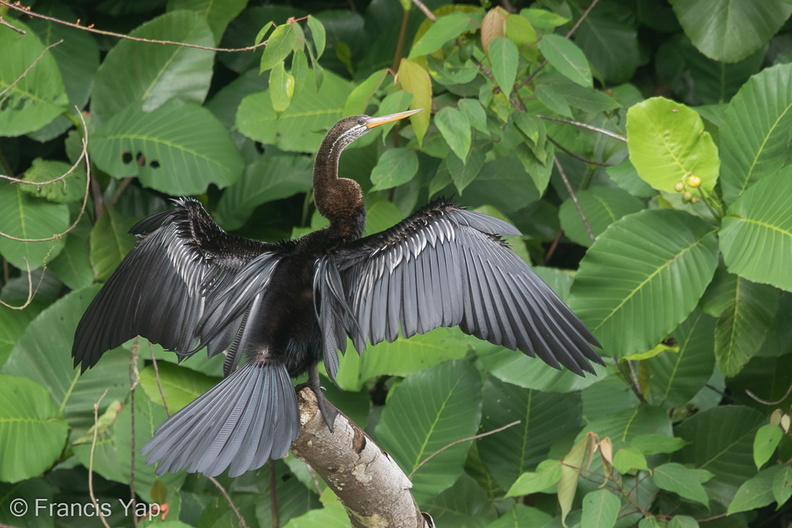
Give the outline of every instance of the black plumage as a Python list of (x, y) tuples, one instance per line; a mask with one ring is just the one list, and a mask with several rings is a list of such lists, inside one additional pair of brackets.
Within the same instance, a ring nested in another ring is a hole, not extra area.
[(328, 426), (332, 428), (335, 409), (326, 404), (318, 385), (318, 363), (323, 360), (331, 378), (338, 370), (338, 351), (345, 351), (348, 335), (359, 353), (368, 345), (426, 332), (441, 326), (458, 326), (468, 334), (538, 357), (554, 367), (563, 366), (576, 373), (594, 372), (591, 363), (603, 363), (592, 347), (600, 344), (569, 309), (502, 240), (501, 235), (519, 235), (519, 231), (506, 222), (441, 201), (433, 202), (389, 230), (361, 238), (366, 213), (359, 184), (336, 175), (342, 149), (372, 128), (413, 114), (409, 111), (378, 118), (359, 116), (342, 119), (328, 132), (317, 155), (314, 172), (314, 191), (317, 210), (330, 221), (329, 227), (294, 240), (267, 244), (228, 234), (215, 224), (196, 199), (174, 199), (174, 208), (141, 221), (131, 229), (140, 239), (94, 299), (78, 325), (72, 355), (83, 370), (94, 365), (104, 352), (139, 334), (185, 357), (206, 346), (209, 356), (225, 351), (224, 380), (163, 423), (143, 449), (149, 463), (158, 462), (157, 474), (183, 469), (215, 476), (229, 467), (229, 475), (236, 476), (286, 454), (300, 427), (296, 398), (290, 379), (307, 372)]

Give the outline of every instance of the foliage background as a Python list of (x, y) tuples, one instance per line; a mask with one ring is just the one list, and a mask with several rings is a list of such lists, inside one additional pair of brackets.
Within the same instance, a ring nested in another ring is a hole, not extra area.
[[(412, 475), (416, 500), (443, 526), (505, 527), (510, 526), (789, 526), (792, 486), (790, 415), (792, 376), (792, 149), (792, 3), (781, 0), (548, 0), (497, 5), (426, 3), (438, 18), (433, 24), (418, 7), (392, 0), (266, 4), (236, 0), (86, 1), (32, 3), (33, 12), (80, 24), (80, 28), (26, 15), (4, 3), (0, 40), (0, 159), (6, 179), (0, 185), (0, 253), (3, 258), (0, 331), (0, 523), (18, 526), (101, 526), (88, 493), (111, 507), (109, 525), (126, 527), (138, 522), (119, 505), (130, 498), (131, 457), (164, 418), (218, 381), (220, 364), (197, 356), (177, 366), (172, 355), (140, 339), (107, 354), (95, 368), (81, 376), (68, 357), (75, 325), (92, 297), (135, 241), (126, 231), (138, 219), (166, 208), (169, 195), (196, 194), (225, 230), (269, 240), (298, 236), (321, 226), (310, 196), (311, 157), (328, 127), (343, 115), (426, 108), (409, 122), (366, 137), (344, 153), (340, 172), (359, 181), (367, 192), (370, 233), (387, 228), (436, 195), (455, 196), (460, 203), (510, 220), (525, 234), (509, 240), (601, 339), (608, 366), (584, 380), (447, 328), (344, 356), (336, 387), (327, 381), (330, 399), (372, 435)], [(231, 502), (207, 478), (182, 473), (160, 477), (136, 455), (133, 487), (140, 502), (166, 504), (169, 514), (139, 521), (172, 527), (255, 526), (280, 526), (347, 526), (346, 514), (293, 457), (235, 479), (219, 478)], [(17, 498), (68, 507), (14, 517), (11, 508)], [(143, 39), (190, 43), (193, 48), (128, 40), (85, 30), (87, 25)], [(424, 465), (426, 457), (454, 441), (518, 422), (501, 432), (454, 445)], [(200, 48), (246, 48), (266, 38), (267, 47), (233, 53)]]

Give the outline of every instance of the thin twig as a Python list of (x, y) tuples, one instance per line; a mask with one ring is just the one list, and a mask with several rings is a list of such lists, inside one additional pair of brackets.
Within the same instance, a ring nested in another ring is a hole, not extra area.
[(786, 399), (792, 392), (792, 383), (785, 393), (781, 398), (776, 401), (768, 401), (762, 399), (756, 395), (751, 391), (747, 389), (745, 391), (747, 395), (756, 401), (765, 405), (769, 406), (773, 406), (778, 405)]
[(563, 236), (564, 232), (562, 229), (558, 229), (558, 230), (545, 255), (544, 260), (544, 266), (549, 262), (556, 250)]
[(557, 122), (571, 125), (593, 131), (612, 138), (625, 142), (627, 141), (626, 137), (616, 133), (595, 126), (580, 122), (563, 118), (547, 116), (538, 114), (536, 117), (549, 121)]
[(152, 359), (155, 376), (158, 388), (166, 414), (169, 418), (172, 415), (167, 404), (163, 388), (160, 379), (158, 366), (158, 362), (154, 355), (152, 346), (149, 341), (149, 350), (151, 359)]
[(4, 26), (16, 32), (21, 35), (26, 35), (25, 31), (16, 27), (5, 21), (3, 17), (1, 15), (0, 18), (0, 25)]
[(430, 455), (418, 464), (407, 477), (411, 479), (414, 474), (424, 465), (432, 459), (448, 449), (456, 445), (488, 436), (502, 431), (517, 425), (520, 424), (520, 419), (511, 423), (490, 431), (465, 438), (457, 440), (446, 445)]
[(420, 0), (412, 0), (412, 2), (418, 9), (422, 11), (427, 18), (433, 22), (434, 22), (438, 19), (431, 10)]
[(10, 3), (4, 0), (0, 0), (0, 4), (14, 10), (29, 16), (81, 30), (101, 35), (139, 42), (154, 44), (169, 45), (219, 52), (238, 52), (251, 51), (267, 45), (268, 41), (264, 41), (256, 45), (240, 48), (220, 48), (167, 40), (149, 39), (127, 35), (110, 31), (94, 28), (92, 24), (88, 26), (83, 26), (78, 23), (67, 22), (63, 20), (38, 13), (25, 6)]
[(599, 2), (599, 0), (593, 0), (592, 2), (573, 26), (567, 33), (565, 36), (568, 40), (574, 34), (583, 22), (589, 15), (594, 8)]
[(16, 85), (22, 79), (27, 76), (30, 72), (36, 65), (45, 55), (49, 50), (62, 43), (63, 41), (62, 39), (47, 46), (22, 73), (19, 77), (18, 77), (4, 89), (5, 90), (0, 91), (0, 98), (4, 95)]
[(607, 167), (613, 166), (614, 164), (592, 160), (584, 157), (569, 150), (557, 141), (548, 135), (547, 139), (552, 143), (560, 150), (566, 154), (584, 163), (598, 166)]
[[(132, 345), (129, 363), (130, 399), (130, 480), (129, 484), (131, 496), (131, 511), (136, 511), (135, 472), (135, 454), (136, 450), (135, 433), (135, 390), (139, 382), (140, 378), (138, 367), (139, 351), (139, 337), (136, 337)], [(133, 525), (137, 528), (139, 521), (137, 515), (133, 515)]]
[(129, 177), (123, 177), (121, 181), (116, 190), (113, 194), (107, 206), (108, 208), (112, 208), (117, 202), (120, 198), (124, 191), (127, 189), (134, 179), (135, 178)]
[(230, 507), (236, 516), (240, 524), (240, 528), (249, 528), (245, 521), (245, 520), (241, 513), (234, 503), (232, 499), (226, 490), (220, 482), (214, 477), (207, 477), (217, 488), (220, 492), (225, 498)]
[(89, 495), (97, 513), (102, 523), (106, 528), (110, 528), (110, 526), (98, 505), (93, 486), (93, 468), (95, 448), (98, 435), (98, 410), (102, 401), (107, 394), (110, 388), (105, 389), (98, 401), (93, 405), (94, 417), (94, 428), (89, 457), (89, 472), (88, 479)]
[(557, 156), (554, 156), (554, 163), (571, 198), (583, 223), (591, 242), (594, 243), (596, 239), (594, 235), (590, 224), (582, 208), (561, 164), (558, 160)]

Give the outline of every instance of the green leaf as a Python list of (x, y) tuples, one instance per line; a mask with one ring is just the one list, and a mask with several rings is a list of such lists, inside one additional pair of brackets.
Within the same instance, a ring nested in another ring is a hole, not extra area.
[(755, 282), (769, 284), (792, 292), (792, 274), (777, 263), (788, 261), (792, 252), (792, 215), (789, 210), (788, 193), (792, 193), (792, 170), (785, 169), (773, 175), (765, 177), (750, 188), (734, 203), (730, 206), (722, 222), (722, 228), (719, 234), (720, 246), (724, 260), (730, 272)]
[(700, 189), (705, 196), (711, 193), (717, 180), (720, 164), (717, 149), (709, 133), (705, 131), (700, 115), (695, 111), (685, 106), (660, 97), (655, 97), (633, 106), (627, 112), (627, 143), (630, 155), (630, 160), (637, 170), (640, 177), (657, 190), (669, 192), (680, 192), (675, 186), (680, 183), (688, 190), (695, 194), (697, 190), (689, 181), (694, 175), (700, 179)]
[(431, 54), (438, 50), (448, 41), (456, 38), (466, 31), (473, 30), (476, 26), (476, 20), (472, 17), (472, 13), (455, 11), (437, 19), (412, 47), (409, 54), (408, 58), (413, 59), (422, 55)]
[(451, 486), (463, 471), (463, 462), (471, 443), (465, 442), (446, 449), (418, 468), (428, 457), (455, 441), (471, 436), (476, 432), (481, 416), (481, 403), (479, 374), (470, 363), (454, 360), (414, 374), (392, 390), (376, 429), (376, 435), (379, 445), (388, 452), (408, 475), (416, 471), (412, 477), (414, 497), (421, 503)]
[(485, 491), (469, 474), (463, 473), (453, 486), (449, 488), (433, 499), (421, 506), (431, 512), (436, 526), (465, 526), (470, 525), (483, 526), (485, 522), (497, 519), (497, 513)]
[(168, 11), (173, 11), (183, 9), (193, 10), (205, 18), (208, 22), (214, 36), (216, 43), (219, 43), (228, 25), (246, 6), (246, 0), (168, 0)]
[(669, 409), (685, 405), (695, 396), (708, 381), (712, 375), (715, 364), (714, 351), (714, 339), (715, 319), (707, 315), (697, 308), (690, 314), (688, 318), (670, 334), (676, 342), (677, 349), (675, 353), (665, 351), (645, 362), (650, 378), (648, 399), (651, 404)]
[(536, 471), (532, 472), (523, 472), (514, 482), (506, 494), (506, 497), (516, 497), (545, 491), (558, 483), (562, 475), (562, 465), (559, 461), (553, 460), (545, 460), (539, 464)]
[(410, 105), (410, 109), (416, 109), (421, 108), (426, 110), (410, 117), (412, 125), (419, 143), (422, 143), (429, 125), (430, 118), (430, 114), (429, 110), (432, 106), (432, 96), (431, 79), (427, 70), (416, 62), (408, 59), (402, 59), (397, 74), (402, 90), (413, 95), (413, 98)]
[(764, 415), (752, 409), (736, 406), (719, 406), (698, 413), (676, 427), (675, 434), (690, 443), (675, 454), (675, 461), (708, 470), (716, 475), (717, 487), (711, 488), (712, 498), (728, 504), (737, 488), (756, 473), (752, 452), (753, 439), (758, 428), (766, 422)]
[(72, 231), (67, 238), (63, 251), (53, 260), (48, 269), (52, 271), (61, 282), (73, 290), (78, 290), (88, 286), (93, 282), (94, 277), (90, 262), (90, 255), (88, 235), (89, 225), (87, 221), (81, 224), (81, 232)]
[(606, 3), (593, 10), (585, 18), (575, 34), (575, 41), (585, 53), (592, 66), (609, 85), (615, 85), (626, 82), (634, 75), (637, 68), (645, 60), (641, 55), (634, 12), (624, 9), (618, 4)]
[(12, 309), (5, 306), (0, 306), (0, 370), (3, 367), (11, 351), (29, 323), (39, 314), (42, 308), (38, 303), (34, 303), (23, 310)]
[(217, 384), (222, 379), (215, 377), (211, 377), (168, 362), (159, 362), (158, 366), (159, 384), (157, 380), (157, 373), (152, 364), (140, 371), (140, 384), (151, 401), (163, 405), (163, 397), (171, 414), (176, 412)]
[(316, 53), (316, 59), (318, 60), (322, 55), (326, 46), (326, 32), (324, 26), (320, 20), (310, 14), (307, 18), (307, 23), (312, 36)]
[(719, 369), (727, 377), (735, 376), (756, 353), (760, 348), (775, 316), (779, 294), (778, 290), (772, 287), (755, 283), (741, 277), (737, 277), (729, 294), (730, 302), (718, 320), (715, 329), (715, 355)]
[[(577, 201), (584, 214), (595, 237), (599, 236), (609, 225), (623, 217), (639, 211), (645, 208), (643, 202), (620, 189), (607, 187), (593, 187), (589, 189), (576, 192)], [(562, 204), (559, 211), (559, 217), (564, 234), (575, 243), (588, 247), (592, 244), (577, 208), (572, 199), (568, 198)]]
[(270, 36), (262, 54), (259, 71), (261, 73), (272, 69), (276, 64), (283, 63), (284, 59), (292, 52), (297, 41), (297, 37), (293, 23), (287, 23), (279, 26), (274, 30)]
[(26, 33), (21, 35), (8, 28), (0, 32), (0, 47), (3, 51), (3, 59), (0, 63), (0, 119), (0, 136), (18, 136), (37, 130), (46, 125), (67, 109), (68, 99), (60, 72), (51, 52), (44, 52), (45, 48), (37, 36), (20, 20), (3, 19), (10, 25)]
[(494, 435), (478, 440), (480, 457), (498, 484), (507, 490), (520, 474), (533, 468), (546, 458), (550, 449), (558, 439), (573, 434), (579, 430), (582, 404), (579, 393), (557, 394), (528, 390), (501, 381), (496, 378), (490, 378), (485, 381), (483, 392), (483, 411), (482, 430), (492, 430), (519, 420), (520, 423)]
[(488, 136), (489, 132), (487, 124), (487, 114), (480, 102), (475, 99), (462, 99), (458, 101), (458, 107), (462, 114), (467, 120), (470, 126)]
[[(363, 355), (349, 353), (340, 358), (340, 368), (335, 380), (339, 387), (347, 391), (360, 391), (366, 381), (378, 376), (387, 375), (394, 376), (407, 376), (452, 359), (462, 359), (467, 355), (469, 338), (456, 329), (440, 328), (426, 334), (419, 334), (407, 339), (400, 337), (391, 343), (383, 342), (367, 349)], [(374, 222), (382, 207), (379, 203), (372, 207), (370, 216)], [(370, 232), (378, 232), (369, 224), (368, 228)], [(388, 228), (394, 224), (390, 222)]]
[(227, 230), (239, 229), (248, 219), (256, 207), (262, 204), (292, 196), (297, 193), (310, 191), (312, 183), (312, 163), (310, 158), (302, 156), (295, 156), (278, 153), (271, 156), (266, 155), (256, 163), (247, 167), (240, 181), (226, 189), (221, 196), (217, 206), (217, 221)]
[(503, 37), (499, 37), (491, 40), (488, 51), (488, 55), (490, 59), (491, 70), (496, 82), (504, 94), (508, 97), (512, 92), (516, 78), (519, 61), (519, 53), (515, 44), (509, 39)]
[(470, 152), (471, 140), (471, 128), (469, 122), (465, 117), (458, 109), (451, 107), (444, 107), (435, 114), (434, 122), (448, 144), (459, 159), (465, 160)]
[(49, 467), (59, 458), (68, 434), (68, 427), (59, 409), (55, 406), (46, 390), (36, 383), (28, 379), (5, 375), (0, 375), (0, 480), (7, 482), (17, 482), (38, 475)]
[(103, 215), (98, 219), (91, 232), (90, 241), (90, 260), (95, 278), (101, 282), (107, 280), (120, 263), (124, 257), (135, 245), (135, 237), (127, 232), (132, 224), (112, 209), (107, 209)]
[(620, 499), (610, 491), (605, 489), (601, 489), (595, 491), (589, 492), (583, 499), (581, 526), (601, 528), (611, 528), (615, 525), (621, 505)]
[[(149, 112), (170, 101), (176, 101), (202, 103), (208, 92), (213, 72), (214, 52), (180, 46), (155, 45), (122, 39), (109, 52), (98, 69), (91, 99), (91, 112), (94, 123), (104, 123), (107, 119), (120, 113), (131, 104), (136, 103), (145, 112)], [(133, 37), (174, 41), (210, 47), (214, 45), (214, 37), (206, 19), (192, 11), (179, 10), (164, 14), (141, 25), (129, 34)]]
[(447, 156), (445, 160), (445, 167), (451, 175), (451, 178), (460, 196), (463, 192), (478, 176), (485, 162), (485, 155), (480, 149), (473, 149), (468, 152), (466, 159), (462, 160), (452, 153)]
[[(569, 305), (599, 339), (606, 354), (620, 357), (645, 351), (653, 347), (687, 317), (699, 301), (717, 266), (717, 248), (713, 226), (686, 213), (669, 210), (646, 210), (623, 218), (610, 226), (591, 247), (582, 261), (572, 287)], [(657, 306), (664, 306), (662, 311), (657, 311)]]
[(24, 175), (24, 180), (39, 183), (49, 182), (65, 175), (63, 179), (47, 185), (19, 185), (20, 189), (34, 196), (42, 197), (49, 201), (57, 203), (67, 203), (81, 199), (86, 191), (86, 174), (82, 167), (78, 166), (70, 173), (71, 165), (63, 162), (46, 160), (37, 157)]
[(365, 112), (370, 100), (382, 84), (388, 74), (387, 70), (383, 69), (373, 73), (364, 81), (356, 86), (352, 91), (347, 98), (343, 113), (346, 116), (362, 114)]
[(137, 176), (143, 185), (171, 195), (203, 193), (212, 182), (222, 188), (237, 181), (243, 169), (242, 158), (222, 124), (206, 109), (190, 103), (181, 104), (177, 101), (170, 101), (152, 112), (145, 113), (138, 104), (132, 104), (108, 120), (94, 132), (90, 146), (92, 161), (100, 168), (117, 178)]
[(553, 66), (558, 72), (577, 84), (586, 87), (592, 87), (593, 83), (592, 76), (588, 61), (583, 53), (572, 41), (559, 35), (549, 34), (543, 37), (539, 44), (539, 49), (549, 64)]
[(659, 409), (645, 406), (627, 407), (624, 410), (607, 415), (603, 415), (589, 422), (584, 430), (578, 435), (578, 439), (583, 438), (587, 432), (595, 432), (600, 438), (611, 437), (615, 449), (630, 446), (635, 438), (651, 434), (664, 434), (668, 436), (672, 436), (671, 422), (666, 412)]
[(286, 110), (289, 106), (293, 98), (295, 87), (295, 77), (285, 71), (283, 60), (273, 66), (270, 73), (268, 86), (273, 109), (279, 114)]
[(792, 468), (787, 465), (785, 465), (781, 471), (775, 475), (773, 483), (773, 496), (777, 503), (779, 508), (785, 504), (792, 495)]
[(757, 509), (768, 505), (775, 500), (774, 493), (774, 486), (777, 476), (789, 467), (785, 464), (777, 464), (762, 470), (753, 477), (743, 483), (737, 491), (733, 499), (729, 504), (727, 511), (727, 515)]
[(414, 177), (417, 172), (419, 164), (417, 154), (411, 149), (402, 147), (398, 148), (390, 149), (384, 152), (371, 174), (371, 180), (374, 185), (371, 190), (379, 190), (386, 189), (398, 186), (410, 181)]
[(540, 509), (523, 505), (519, 503), (515, 503), (512, 507), (497, 520), (486, 527), (489, 528), (516, 528), (533, 526), (540, 527), (547, 525), (552, 521), (552, 517)]
[(297, 90), (288, 109), (280, 114), (275, 113), (268, 91), (259, 92), (246, 96), (239, 105), (236, 116), (236, 126), (240, 132), (253, 140), (272, 145), (284, 151), (315, 152), (319, 147), (326, 132), (343, 114), (347, 97), (351, 90), (351, 85), (345, 80), (330, 72), (326, 72), (324, 80), (319, 89), (311, 82)]
[(666, 463), (654, 468), (652, 477), (655, 484), (662, 489), (676, 493), (684, 498), (709, 506), (709, 499), (702, 483), (706, 482), (712, 478), (713, 474), (708, 471), (700, 469), (690, 469), (678, 463)]
[(746, 57), (767, 43), (770, 39), (782, 26), (784, 22), (792, 13), (792, 5), (782, 0), (765, 0), (758, 2), (751, 0), (672, 0), (673, 9), (686, 34), (700, 51), (711, 58), (723, 62), (736, 62)]
[(646, 455), (650, 455), (662, 453), (672, 453), (684, 447), (686, 443), (683, 439), (657, 434), (648, 434), (634, 437), (631, 441), (631, 445)]
[(757, 469), (760, 469), (770, 458), (777, 448), (779, 443), (783, 437), (783, 431), (778, 425), (766, 424), (757, 430), (753, 445), (753, 456)]
[(668, 522), (667, 528), (699, 528), (699, 524), (693, 517), (682, 515), (676, 515)]
[(640, 450), (631, 446), (630, 448), (621, 448), (616, 451), (613, 458), (613, 466), (620, 473), (625, 474), (631, 471), (640, 470), (648, 470), (646, 459)]
[(119, 349), (105, 353), (98, 365), (82, 374), (74, 367), (70, 354), (76, 326), (87, 306), (99, 289), (98, 284), (82, 290), (70, 293), (59, 299), (43, 311), (29, 324), (16, 344), (3, 368), (2, 373), (28, 378), (44, 386), (49, 392), (52, 399), (64, 414), (74, 436), (79, 436), (93, 425), (93, 406), (100, 398), (105, 390), (109, 389), (100, 409), (101, 413), (114, 400), (123, 399), (128, 393), (128, 353)]
[[(22, 191), (19, 185), (15, 186), (5, 181), (0, 181), (0, 222), (0, 233), (22, 239), (34, 240), (48, 238), (65, 233), (69, 225), (69, 209), (67, 205), (52, 203), (37, 199)], [(33, 242), (24, 242), (0, 236), (0, 254), (14, 266), (23, 271), (32, 270), (54, 259), (64, 247), (64, 238)]]
[(747, 81), (732, 99), (725, 112), (725, 120), (720, 129), (720, 149), (722, 161), (721, 182), (724, 200), (731, 204), (753, 183), (764, 177), (775, 173), (785, 165), (792, 135), (792, 71), (792, 62), (768, 68)]

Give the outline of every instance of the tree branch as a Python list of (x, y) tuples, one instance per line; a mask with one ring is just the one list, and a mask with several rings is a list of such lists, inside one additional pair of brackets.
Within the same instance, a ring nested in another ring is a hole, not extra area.
[(340, 499), (346, 510), (354, 527), (359, 528), (378, 526), (388, 526), (394, 528), (431, 528), (435, 525), (429, 516), (421, 513), (410, 491), (412, 484), (391, 457), (377, 446), (360, 428), (340, 412), (336, 418), (333, 433), (329, 431), (318, 408), (315, 393), (307, 387), (297, 393), (302, 425), (300, 434), (292, 445), (292, 452), (316, 471)]

